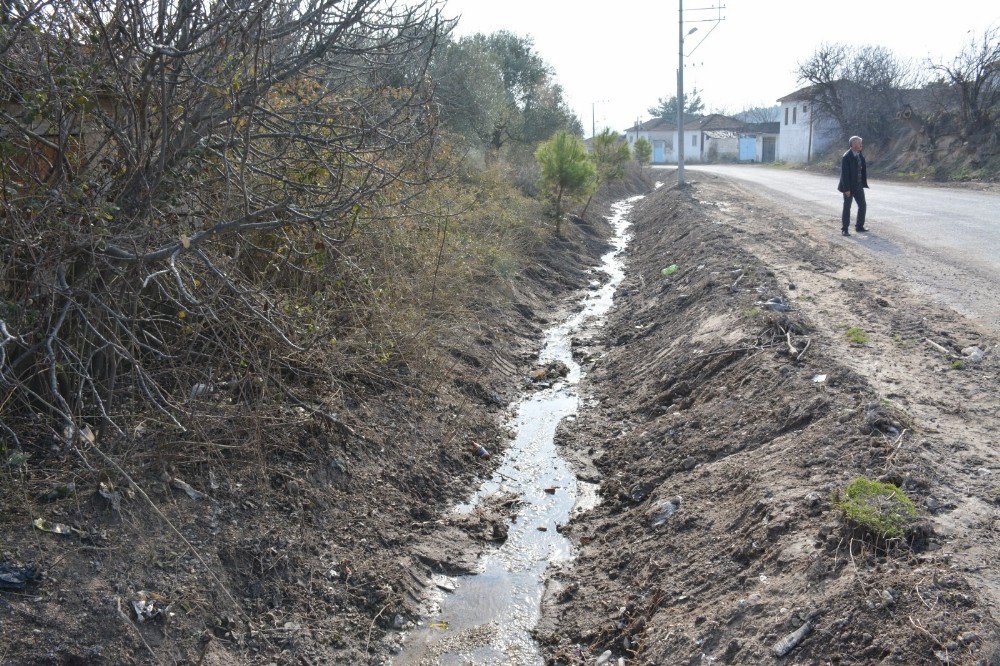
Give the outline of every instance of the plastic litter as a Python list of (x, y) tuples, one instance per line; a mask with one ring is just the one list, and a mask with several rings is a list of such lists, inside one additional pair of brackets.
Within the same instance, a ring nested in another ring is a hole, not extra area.
[(679, 269), (678, 264), (671, 264), (671, 265), (661, 270), (661, 274), (664, 276), (669, 276), (675, 274)]
[(83, 537), (85, 533), (81, 530), (61, 523), (52, 522), (42, 518), (38, 518), (33, 521), (33, 526), (39, 530), (51, 533), (63, 535), (75, 534)]

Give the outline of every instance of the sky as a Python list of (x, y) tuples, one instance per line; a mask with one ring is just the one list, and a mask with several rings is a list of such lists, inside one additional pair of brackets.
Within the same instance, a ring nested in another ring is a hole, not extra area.
[[(698, 30), (685, 38), (685, 92), (697, 87), (708, 111), (735, 113), (752, 106), (768, 106), (800, 87), (794, 74), (798, 62), (807, 60), (821, 43), (839, 42), (856, 45), (880, 45), (907, 59), (950, 62), (970, 39), (991, 25), (1000, 26), (1000, 3), (996, 0), (839, 0), (828, 2), (813, 0), (685, 0), (685, 32), (696, 26)], [(583, 124), (587, 136), (606, 127), (621, 131), (650, 117), (646, 110), (661, 97), (675, 96), (678, 53), (678, 0), (616, 0), (609, 2), (557, 0), (445, 0), (444, 13), (450, 17), (460, 16), (457, 36), (506, 30), (533, 38), (537, 53), (552, 66), (570, 105)], [(719, 11), (696, 9), (724, 5), (722, 22), (693, 22), (719, 18)]]

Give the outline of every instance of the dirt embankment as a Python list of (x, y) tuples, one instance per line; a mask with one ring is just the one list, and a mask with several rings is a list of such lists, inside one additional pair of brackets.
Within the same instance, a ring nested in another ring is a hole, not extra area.
[[(461, 571), (473, 566), (479, 548), (504, 537), (505, 521), (487, 511), (455, 523), (441, 520), (442, 513), (490, 473), (499, 456), (482, 456), (480, 447), (495, 454), (506, 443), (503, 409), (521, 388), (540, 342), (540, 330), (565, 293), (585, 286), (610, 233), (601, 215), (608, 205), (595, 202), (587, 219), (564, 225), (564, 238), (552, 237), (523, 269), (495, 308), (457, 333), (449, 345), (419, 367), (435, 369), (419, 375), (402, 367), (393, 382), (357, 382), (333, 400), (338, 408), (328, 415), (292, 408), (265, 419), (259, 460), (188, 442), (137, 444), (132, 462), (151, 472), (135, 479), (140, 494), (113, 468), (94, 475), (61, 458), (7, 461), (10, 484), (2, 490), (0, 562), (0, 664), (272, 663), (381, 663), (396, 647), (404, 622), (415, 618), (416, 602), (431, 570)], [(72, 529), (68, 534), (49, 533), (31, 524), (38, 517), (47, 529)]]
[[(559, 431), (564, 450), (600, 485), (601, 505), (563, 528), (578, 545), (578, 558), (553, 577), (537, 634), (553, 663), (587, 663), (609, 651), (611, 662), (648, 664), (751, 663), (998, 663), (998, 475), (1000, 471), (997, 336), (915, 296), (837, 235), (836, 220), (821, 229), (781, 213), (769, 200), (750, 196), (712, 177), (701, 177), (683, 193), (665, 187), (636, 206), (627, 277), (608, 325), (597, 337), (580, 341), (579, 354), (596, 362), (581, 388), (584, 404), (577, 420)], [(833, 499), (852, 480), (861, 476), (897, 484), (915, 501), (922, 516), (906, 543), (884, 550), (846, 524)], [(979, 363), (961, 351), (974, 345), (986, 352)]]

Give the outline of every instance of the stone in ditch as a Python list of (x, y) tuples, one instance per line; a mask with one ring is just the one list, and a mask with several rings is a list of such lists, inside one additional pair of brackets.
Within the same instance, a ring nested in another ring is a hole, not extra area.
[(612, 656), (611, 650), (607, 650), (601, 654), (597, 659), (595, 663), (599, 666), (605, 664), (609, 662)]

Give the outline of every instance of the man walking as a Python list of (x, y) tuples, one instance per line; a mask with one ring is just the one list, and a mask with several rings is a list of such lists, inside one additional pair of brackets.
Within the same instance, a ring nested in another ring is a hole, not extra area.
[(841, 173), (838, 190), (843, 193), (844, 199), (842, 217), (842, 236), (849, 236), (850, 216), (852, 199), (857, 202), (857, 211), (855, 228), (857, 232), (867, 232), (865, 226), (866, 204), (864, 188), (868, 188), (866, 162), (862, 152), (862, 138), (858, 136), (852, 136), (849, 141), (850, 149), (842, 156)]

